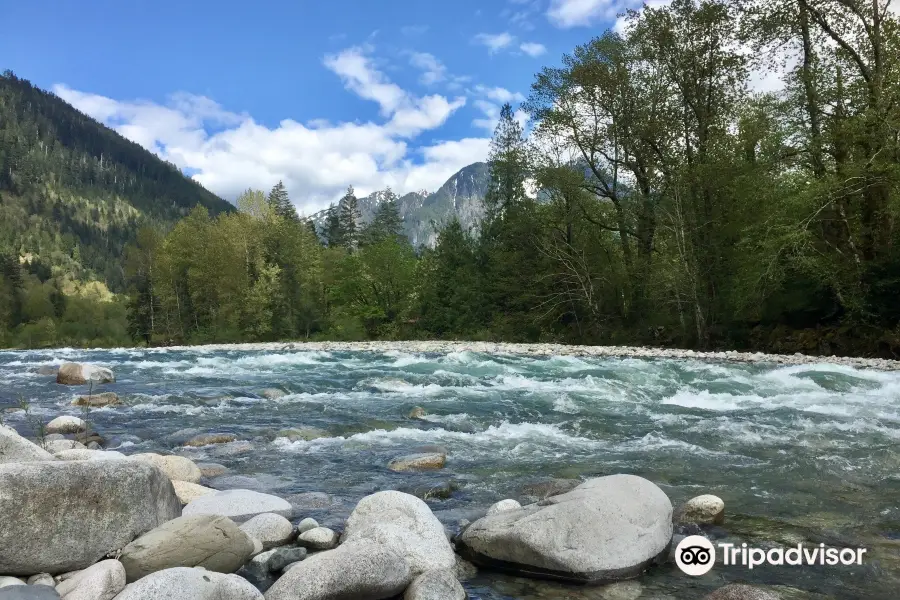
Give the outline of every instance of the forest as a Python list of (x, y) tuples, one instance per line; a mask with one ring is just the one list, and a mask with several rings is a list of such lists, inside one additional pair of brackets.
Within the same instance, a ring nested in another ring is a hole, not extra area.
[[(675, 0), (669, 5), (629, 12), (624, 30), (604, 32), (538, 73), (522, 108), (531, 118), (527, 136), (514, 117), (515, 106), (505, 106), (492, 141), (485, 219), (471, 230), (454, 221), (434, 224), (441, 230), (434, 248), (413, 248), (405, 238), (394, 198), (381, 203), (372, 222), (362, 224), (353, 188), (330, 210), (324, 228), (299, 218), (283, 186), (241, 194), (236, 212), (201, 203), (170, 227), (148, 218), (135, 222), (133, 239), (124, 249), (122, 288), (111, 299), (67, 294), (39, 261), (25, 262), (11, 253), (1, 262), (0, 323), (6, 323), (5, 345), (157, 344), (306, 339), (358, 340), (423, 338), (653, 345), (895, 357), (900, 353), (900, 235), (896, 223), (900, 206), (900, 31), (896, 8), (882, 1), (837, 0)], [(786, 72), (779, 92), (758, 92), (750, 84), (760, 72), (775, 67)]]

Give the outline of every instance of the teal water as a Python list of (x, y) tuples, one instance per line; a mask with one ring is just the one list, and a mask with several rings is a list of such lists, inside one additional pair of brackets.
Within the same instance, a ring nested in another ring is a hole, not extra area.
[[(87, 389), (60, 386), (35, 370), (40, 366), (71, 361), (92, 362), (113, 368), (118, 381), (101, 389), (117, 392), (127, 405), (90, 411), (89, 419), (115, 448), (127, 454), (152, 451), (179, 452), (199, 462), (218, 462), (231, 469), (227, 477), (209, 482), (214, 487), (252, 487), (287, 497), (311, 491), (330, 495), (329, 502), (309, 505), (303, 513), (338, 528), (360, 497), (378, 490), (395, 488), (419, 493), (452, 485), (450, 498), (428, 497), (434, 513), (453, 531), (461, 519), (475, 519), (497, 499), (522, 497), (522, 486), (552, 478), (579, 478), (617, 473), (635, 473), (656, 482), (675, 503), (708, 492), (724, 498), (729, 519), (707, 535), (766, 546), (804, 542), (869, 548), (863, 567), (770, 567), (753, 569), (718, 567), (703, 577), (693, 579), (666, 565), (641, 577), (642, 598), (694, 599), (731, 580), (792, 587), (792, 598), (896, 598), (900, 577), (900, 375), (833, 365), (739, 365), (688, 360), (494, 356), (469, 352), (422, 354), (395, 352), (252, 351), (195, 349), (0, 352), (0, 408), (28, 400), (31, 414), (46, 421), (59, 414), (81, 414), (69, 402)], [(570, 588), (485, 573), (465, 584), (473, 599), (538, 598), (605, 598), (609, 590)], [(419, 474), (390, 472), (388, 461), (424, 445), (443, 445), (450, 453), (444, 470)], [(200, 432), (233, 432), (240, 442), (194, 449), (181, 448), (182, 441)], [(277, 433), (287, 428), (315, 428), (323, 438), (293, 442)], [(4, 421), (28, 436), (31, 425), (21, 412), (5, 412)], [(424, 421), (407, 418), (414, 405), (427, 410)], [(280, 388), (287, 395), (266, 400), (263, 388)]]

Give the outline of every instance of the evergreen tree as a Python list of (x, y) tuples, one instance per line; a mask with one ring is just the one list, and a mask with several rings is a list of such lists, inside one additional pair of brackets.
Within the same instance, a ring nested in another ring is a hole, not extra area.
[(364, 243), (368, 245), (374, 244), (387, 239), (392, 239), (402, 243), (404, 238), (403, 229), (403, 220), (400, 214), (396, 196), (389, 186), (384, 192), (383, 199), (376, 210), (373, 220), (364, 230), (362, 236)]
[(299, 217), (295, 208), (290, 199), (283, 182), (280, 179), (277, 184), (271, 190), (267, 199), (269, 205), (276, 214), (283, 218), (295, 221), (299, 221)]
[(486, 219), (488, 223), (500, 218), (513, 205), (527, 198), (525, 191), (525, 181), (528, 175), (528, 161), (527, 146), (521, 125), (516, 121), (511, 105), (507, 102), (501, 109), (500, 121), (495, 129), (491, 144), (489, 159), (491, 182), (485, 198)]
[(347, 192), (341, 199), (339, 205), (339, 219), (342, 242), (345, 247), (352, 252), (356, 250), (359, 246), (360, 236), (360, 222), (361, 216), (357, 198), (354, 191), (353, 187), (349, 186)]
[(344, 246), (344, 234), (341, 224), (339, 207), (332, 203), (327, 210), (326, 215), (324, 231), (325, 242), (329, 248), (335, 248)]

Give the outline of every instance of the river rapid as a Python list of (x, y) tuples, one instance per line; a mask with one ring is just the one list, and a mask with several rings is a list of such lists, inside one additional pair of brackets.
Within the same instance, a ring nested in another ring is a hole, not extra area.
[[(640, 587), (575, 588), (483, 572), (464, 584), (473, 600), (520, 598), (597, 598), (694, 599), (732, 580), (776, 586), (784, 598), (897, 598), (900, 587), (900, 372), (865, 367), (860, 361), (791, 360), (754, 355), (747, 361), (730, 356), (627, 356), (568, 352), (498, 353), (479, 346), (388, 344), (307, 346), (300, 344), (149, 349), (0, 351), (0, 409), (4, 422), (32, 438), (35, 419), (49, 420), (60, 414), (84, 415), (70, 401), (88, 389), (60, 386), (37, 368), (69, 361), (96, 363), (113, 369), (117, 382), (96, 389), (118, 393), (125, 405), (91, 410), (88, 419), (108, 441), (107, 447), (124, 453), (177, 452), (199, 462), (217, 462), (229, 468), (227, 475), (204, 482), (215, 488), (250, 488), (286, 497), (298, 507), (298, 513), (339, 529), (359, 498), (379, 490), (398, 489), (426, 497), (436, 516), (453, 532), (501, 498), (528, 500), (529, 485), (555, 478), (579, 478), (629, 472), (654, 481), (676, 504), (706, 492), (726, 501), (726, 523), (707, 532), (712, 538), (767, 547), (805, 543), (868, 548), (862, 567), (717, 567), (704, 577), (690, 578), (670, 565), (656, 568), (639, 578)], [(395, 473), (386, 468), (391, 460), (427, 445), (443, 446), (449, 452), (445, 469), (423, 473)], [(203, 432), (232, 433), (240, 441), (197, 448), (181, 447), (188, 438)], [(416, 405), (425, 409), (424, 419), (408, 417)], [(12, 409), (27, 400), (30, 416)]]

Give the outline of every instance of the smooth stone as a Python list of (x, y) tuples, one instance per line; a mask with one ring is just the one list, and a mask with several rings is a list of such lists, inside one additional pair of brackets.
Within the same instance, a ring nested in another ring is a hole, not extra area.
[(185, 505), (198, 498), (216, 493), (216, 490), (194, 483), (184, 481), (174, 480), (172, 482), (175, 492), (182, 504)]
[(453, 570), (434, 570), (426, 572), (414, 579), (403, 595), (403, 600), (466, 600), (467, 594), (455, 576)]
[(504, 499), (492, 505), (487, 511), (487, 516), (489, 516), (510, 510), (513, 510), (521, 508), (521, 504), (517, 501), (512, 499)]
[(56, 583), (52, 576), (48, 573), (41, 573), (32, 576), (28, 578), (26, 583), (29, 585), (47, 585), (51, 587), (55, 587)]
[(55, 458), (60, 461), (87, 461), (110, 460), (122, 460), (128, 458), (123, 454), (116, 451), (107, 451), (85, 448), (79, 449), (63, 450), (54, 454)]
[(274, 549), (261, 553), (250, 559), (236, 574), (250, 582), (260, 591), (264, 592), (275, 583), (276, 578), (268, 567), (269, 559), (274, 552)]
[(59, 461), (0, 465), (0, 557), (0, 573), (31, 575), (38, 572), (58, 573), (86, 568), (150, 530), (181, 515), (181, 507), (171, 483), (160, 470), (146, 464), (124, 460), (101, 460), (97, 461)]
[(359, 540), (342, 544), (336, 549), (315, 554), (285, 570), (283, 576), (265, 593), (265, 600), (379, 600), (393, 597), (403, 592), (413, 578), (408, 564), (403, 558), (382, 544), (371, 540)]
[(633, 475), (613, 475), (588, 480), (570, 492), (549, 498), (543, 502), (487, 516), (469, 525), (457, 540), (457, 549), (463, 557), (481, 566), (498, 568), (527, 576), (582, 583), (599, 583), (630, 578), (638, 575), (650, 565), (663, 559), (672, 537), (672, 505), (666, 494), (650, 481)]
[(185, 442), (184, 446), (197, 447), (233, 442), (237, 440), (237, 436), (225, 433), (205, 433), (193, 437)]
[(67, 450), (78, 449), (87, 449), (85, 445), (75, 440), (63, 439), (61, 440), (55, 440), (45, 441), (44, 445), (44, 449), (53, 454)]
[(108, 406), (112, 406), (121, 404), (121, 401), (116, 393), (112, 392), (101, 392), (103, 393), (94, 394), (87, 396), (80, 396), (71, 402), (72, 405), (77, 406), (82, 406), (92, 408), (98, 408)]
[(15, 586), (22, 586), (26, 585), (26, 581), (16, 577), (6, 576), (0, 576), (0, 588)]
[(228, 518), (214, 515), (196, 515), (179, 517), (160, 526), (128, 544), (122, 551), (120, 560), (125, 568), (128, 582), (133, 582), (155, 572), (177, 567), (202, 567), (210, 571), (229, 573), (236, 571), (249, 560), (254, 550), (253, 540)]
[(126, 573), (122, 564), (117, 560), (103, 560), (61, 582), (56, 586), (56, 590), (64, 600), (111, 600), (126, 587)]
[(425, 502), (411, 495), (395, 491), (382, 491), (362, 498), (348, 518), (342, 539), (343, 543), (361, 540), (369, 540), (381, 543), (400, 556), (408, 563), (413, 575), (436, 569), (452, 569), (455, 565), (455, 555), (442, 525)]
[(272, 513), (264, 513), (251, 518), (240, 526), (241, 530), (251, 537), (260, 541), (265, 551), (288, 543), (294, 538), (294, 529), (290, 521), (283, 516)]
[(292, 515), (293, 510), (289, 502), (278, 497), (249, 490), (234, 489), (221, 491), (196, 499), (183, 508), (183, 515), (212, 514), (226, 516), (237, 522), (244, 522), (257, 515), (265, 513), (274, 513), (289, 519)]
[(725, 511), (725, 505), (723, 500), (717, 496), (709, 494), (698, 496), (687, 501), (676, 510), (674, 520), (676, 524), (697, 524), (701, 525), (708, 524), (720, 524), (724, 523)]
[(766, 590), (743, 584), (730, 584), (716, 590), (705, 596), (703, 600), (779, 600), (779, 596)]
[(264, 600), (263, 594), (249, 582), (236, 575), (218, 573), (199, 568), (176, 567), (153, 573), (127, 586), (114, 600)]
[(279, 572), (283, 570), (289, 565), (302, 561), (308, 556), (308, 552), (306, 548), (298, 547), (282, 547), (274, 550), (267, 562), (267, 567), (270, 572)]
[(418, 453), (397, 458), (391, 461), (388, 466), (390, 470), (399, 472), (425, 470), (434, 470), (443, 468), (446, 463), (446, 455), (439, 453)]
[(42, 585), (28, 586), (30, 585), (17, 585), (7, 587), (0, 589), (0, 600), (59, 600), (60, 596), (53, 587)]
[(57, 372), (56, 379), (57, 383), (65, 385), (82, 385), (86, 384), (90, 381), (94, 383), (110, 383), (115, 382), (115, 377), (110, 369), (94, 365), (77, 363), (64, 363), (59, 368)]
[(223, 475), (228, 472), (228, 468), (223, 465), (216, 463), (196, 463), (201, 472), (202, 476), (207, 478), (211, 478)]
[(167, 455), (165, 456), (154, 453), (142, 453), (129, 456), (130, 459), (149, 463), (158, 467), (172, 480), (186, 481), (192, 483), (199, 483), (202, 476), (200, 470), (194, 462), (187, 458), (173, 455)]
[(408, 415), (408, 418), (413, 419), (422, 419), (426, 416), (426, 412), (424, 408), (420, 406), (413, 407)]
[(63, 415), (55, 418), (45, 425), (45, 432), (52, 434), (54, 433), (67, 434), (81, 433), (87, 431), (88, 427), (86, 422), (81, 418), (67, 415)]
[(301, 534), (311, 530), (319, 527), (318, 523), (315, 519), (307, 517), (300, 521), (297, 526), (298, 532)]
[(330, 529), (325, 527), (316, 527), (300, 534), (297, 541), (298, 545), (313, 550), (330, 550), (337, 546), (339, 537), (337, 533)]
[(52, 461), (56, 460), (51, 453), (43, 449), (38, 445), (21, 436), (12, 428), (4, 425), (0, 425), (0, 464), (29, 462), (40, 461)]

